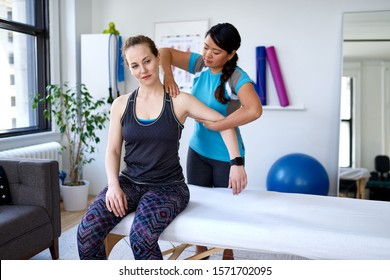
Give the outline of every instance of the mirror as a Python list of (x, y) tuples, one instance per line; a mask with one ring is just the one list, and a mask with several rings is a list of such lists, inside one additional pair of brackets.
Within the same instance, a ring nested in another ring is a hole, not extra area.
[(390, 155), (390, 11), (378, 11), (376, 12), (345, 13), (343, 20), (343, 77), (341, 100), (340, 154), (340, 167), (364, 168), (370, 172), (375, 170), (374, 160), (376, 155), (383, 154)]

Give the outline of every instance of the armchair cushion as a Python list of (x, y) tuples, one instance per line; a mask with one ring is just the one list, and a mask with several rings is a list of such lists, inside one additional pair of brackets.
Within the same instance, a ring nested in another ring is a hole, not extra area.
[(3, 167), (1, 165), (0, 168), (0, 205), (12, 205), (13, 203), (8, 180)]
[[(0, 229), (8, 229), (0, 231), (0, 244), (5, 244), (10, 241), (14, 239), (18, 239), (22, 236), (27, 232), (32, 232), (41, 227), (45, 227), (50, 225), (50, 218), (44, 208), (38, 206), (28, 205), (20, 205), (16, 207), (14, 206), (3, 206), (0, 212), (3, 216), (0, 220)], [(48, 232), (52, 235), (52, 229)], [(21, 236), (16, 236), (18, 232)], [(10, 232), (11, 233), (15, 233), (14, 237)], [(32, 239), (31, 242), (35, 242)]]
[(61, 231), (60, 203), (59, 186), (59, 174), (58, 162), (53, 160), (39, 159), (10, 159), (0, 158), (0, 165), (4, 168), (9, 185), (10, 192), (12, 196), (13, 205), (0, 205), (0, 260), (21, 259), (28, 259), (45, 249), (49, 248), (53, 259), (59, 259), (58, 242)]

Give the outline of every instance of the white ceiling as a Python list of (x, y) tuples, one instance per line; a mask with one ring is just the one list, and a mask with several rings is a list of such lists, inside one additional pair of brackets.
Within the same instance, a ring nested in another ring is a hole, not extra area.
[(351, 59), (381, 59), (390, 60), (390, 11), (382, 11), (378, 12), (352, 13), (344, 13), (344, 37), (343, 52), (344, 58)]

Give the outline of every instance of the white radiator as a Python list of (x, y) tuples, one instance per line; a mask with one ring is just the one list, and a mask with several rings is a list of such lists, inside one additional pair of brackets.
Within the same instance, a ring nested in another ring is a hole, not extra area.
[(62, 166), (61, 145), (57, 142), (50, 142), (42, 144), (29, 146), (18, 148), (0, 151), (0, 158), (30, 158), (51, 159), (59, 161), (59, 169), (62, 170)]

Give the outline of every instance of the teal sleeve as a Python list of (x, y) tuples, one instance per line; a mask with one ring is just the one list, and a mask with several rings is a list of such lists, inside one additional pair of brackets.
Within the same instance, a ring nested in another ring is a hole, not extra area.
[(200, 64), (196, 62), (200, 59), (202, 59), (202, 56), (200, 54), (196, 53), (191, 53), (190, 58), (188, 65), (188, 72), (192, 74), (196, 74), (194, 73), (201, 71), (194, 66), (199, 65)]

